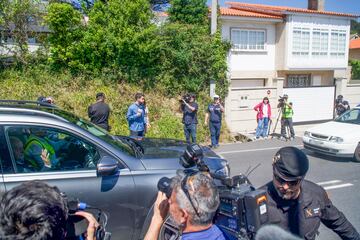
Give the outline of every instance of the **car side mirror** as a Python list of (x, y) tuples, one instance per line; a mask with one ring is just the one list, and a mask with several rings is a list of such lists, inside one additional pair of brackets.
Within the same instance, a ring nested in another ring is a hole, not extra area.
[(97, 176), (110, 176), (115, 174), (119, 168), (118, 161), (112, 157), (108, 156), (105, 156), (101, 158), (97, 165)]

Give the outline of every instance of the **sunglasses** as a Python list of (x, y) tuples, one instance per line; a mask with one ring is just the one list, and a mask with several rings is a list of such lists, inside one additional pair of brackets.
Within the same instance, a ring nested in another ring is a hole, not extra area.
[[(190, 203), (196, 214), (200, 219), (200, 216), (198, 211), (194, 204), (194, 203), (191, 197), (189, 192), (189, 188), (187, 184), (188, 181), (190, 177), (196, 174), (198, 172), (193, 172), (185, 176), (181, 182), (181, 188), (182, 190), (185, 194)], [(197, 200), (195, 199), (194, 199), (195, 201)]]
[(274, 177), (279, 184), (284, 185), (285, 183), (290, 186), (292, 187), (298, 185), (301, 181), (302, 179), (295, 180), (291, 181), (286, 180), (280, 177), (279, 175), (275, 174), (274, 173)]

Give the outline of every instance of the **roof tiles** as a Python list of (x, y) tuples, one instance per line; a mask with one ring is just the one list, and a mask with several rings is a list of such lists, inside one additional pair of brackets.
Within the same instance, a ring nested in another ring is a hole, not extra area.
[[(303, 13), (310, 14), (317, 14), (337, 16), (357, 18), (359, 16), (351, 14), (326, 11), (308, 10), (310, 9), (297, 8), (282, 6), (274, 6), (259, 4), (254, 4), (238, 2), (227, 2), (225, 3), (231, 7), (229, 8), (221, 8), (221, 15), (236, 16), (247, 16), (251, 17), (270, 18), (282, 18), (281, 15), (287, 12)], [(236, 10), (240, 12), (236, 12)]]
[(352, 49), (360, 49), (360, 38), (356, 38), (358, 39), (354, 39), (350, 41), (350, 45), (349, 48)]

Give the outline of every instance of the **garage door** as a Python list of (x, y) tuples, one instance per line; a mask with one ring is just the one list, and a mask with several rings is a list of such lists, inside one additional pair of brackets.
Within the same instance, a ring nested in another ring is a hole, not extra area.
[(334, 85), (329, 87), (317, 87), (295, 88), (284, 88), (283, 91), (284, 94), (288, 94), (290, 102), (293, 102), (293, 107), (294, 111), (293, 122), (304, 122), (313, 121), (328, 120), (333, 119), (334, 107), (335, 89)]

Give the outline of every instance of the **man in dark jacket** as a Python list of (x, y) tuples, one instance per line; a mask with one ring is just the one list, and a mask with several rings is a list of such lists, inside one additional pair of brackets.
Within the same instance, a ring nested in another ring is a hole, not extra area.
[(105, 102), (105, 94), (101, 92), (96, 94), (96, 103), (93, 104), (88, 107), (88, 115), (91, 121), (91, 122), (108, 131), (110, 130), (110, 127), (108, 123), (108, 119), (110, 114), (110, 107)]
[(304, 179), (309, 166), (309, 161), (306, 155), (300, 150), (294, 147), (283, 147), (275, 155), (273, 159), (273, 180), (262, 187), (267, 191), (268, 203), (268, 211), (270, 224), (275, 224), (286, 230), (307, 240), (313, 240), (316, 236), (321, 222), (336, 233), (343, 239), (349, 239), (360, 240), (360, 235), (352, 225), (346, 218), (342, 212), (333, 205), (326, 192), (322, 187), (314, 183)]

